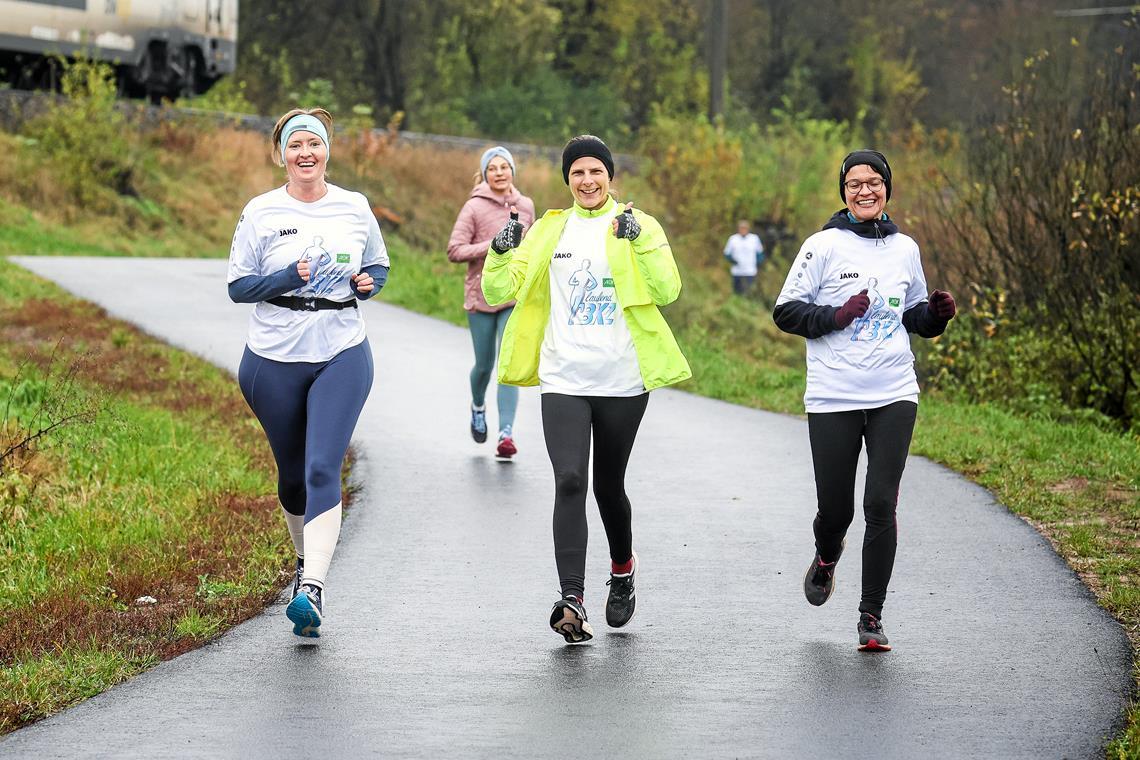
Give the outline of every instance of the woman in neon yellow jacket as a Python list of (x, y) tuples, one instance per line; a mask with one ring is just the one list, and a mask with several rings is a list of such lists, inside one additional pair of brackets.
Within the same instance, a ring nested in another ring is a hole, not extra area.
[(553, 533), (562, 597), (553, 607), (549, 625), (569, 643), (588, 641), (593, 635), (584, 606), (584, 582), (587, 534), (585, 507), (592, 433), (594, 452), (594, 492), (609, 542), (611, 569), (605, 619), (612, 628), (626, 625), (635, 612), (634, 582), (639, 560), (632, 547), (631, 510), (624, 486), (625, 471), (650, 390), (686, 380), (692, 373), (658, 307), (676, 300), (682, 284), (667, 238), (657, 220), (627, 204), (622, 209), (608, 192), (615, 168), (609, 148), (597, 137), (584, 135), (571, 139), (562, 153), (562, 171), (575, 203), (570, 209), (547, 211), (522, 241), (522, 226), (514, 216), (492, 242), (484, 267), (482, 289), (488, 304), (518, 301), (505, 329), (499, 360), (499, 383), (541, 386), (543, 428), (556, 482)]

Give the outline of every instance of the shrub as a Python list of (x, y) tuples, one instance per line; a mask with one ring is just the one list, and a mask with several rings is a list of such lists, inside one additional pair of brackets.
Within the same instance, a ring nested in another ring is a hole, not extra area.
[(560, 145), (574, 135), (588, 132), (602, 136), (613, 149), (628, 137), (629, 108), (612, 89), (599, 82), (578, 88), (545, 66), (518, 84), (509, 82), (473, 93), (467, 101), (465, 113), (480, 133), (498, 139)]
[[(939, 263), (962, 282), (981, 283), (981, 293), (1003, 293), (1003, 308), (1012, 318), (994, 329), (992, 359), (997, 367), (1013, 371), (1008, 361), (1025, 359), (1024, 374), (972, 373), (970, 361), (942, 367), (958, 385), (980, 396), (1022, 393), (1003, 386), (1023, 382), (1073, 408), (1089, 408), (1131, 426), (1138, 413), (1137, 367), (1140, 357), (1140, 133), (1135, 127), (1140, 118), (1137, 96), (1140, 71), (1122, 48), (1112, 57), (1082, 70), (1069, 55), (1062, 59), (1045, 51), (1026, 61), (1023, 75), (1007, 89), (1006, 110), (970, 137), (967, 152), (970, 182), (948, 181), (951, 192), (941, 196), (941, 210), (931, 221), (940, 231)], [(1062, 85), (1077, 78), (1085, 80), (1084, 98), (1069, 103)], [(976, 334), (964, 345), (977, 346)]]
[(247, 81), (230, 76), (224, 78), (213, 86), (205, 93), (192, 98), (181, 99), (176, 102), (178, 106), (230, 114), (251, 115), (257, 115), (260, 111), (247, 97)]
[(116, 88), (113, 69), (109, 65), (83, 58), (70, 62), (62, 61), (62, 99), (50, 107), (45, 114), (32, 120), (24, 130), (25, 135), (33, 140), (32, 147), (53, 168), (53, 180), (63, 186), (77, 204), (104, 211), (113, 206), (116, 196), (136, 195), (135, 178), (138, 151), (125, 128), (127, 118), (116, 106)]
[(756, 223), (771, 261), (761, 276), (764, 291), (773, 291), (790, 256), (785, 254), (780, 243), (798, 241), (817, 229), (838, 204), (835, 195), (834, 172), (846, 150), (851, 130), (844, 124), (777, 111), (773, 125), (734, 130), (697, 118), (676, 118), (657, 112), (651, 126), (642, 131), (641, 149), (648, 159), (646, 169), (647, 181), (663, 196), (670, 233), (682, 247), (701, 252), (689, 263), (720, 268), (724, 240), (734, 231), (736, 219), (749, 219)]

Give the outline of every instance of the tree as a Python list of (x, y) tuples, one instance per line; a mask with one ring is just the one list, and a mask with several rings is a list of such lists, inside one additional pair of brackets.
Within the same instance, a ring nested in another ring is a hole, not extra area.
[[(1031, 354), (1021, 357), (1061, 400), (1073, 407), (1090, 407), (1131, 426), (1138, 411), (1137, 377), (1140, 360), (1140, 129), (1140, 72), (1135, 55), (1123, 46), (1106, 58), (1085, 59), (1076, 48), (1041, 52), (1025, 60), (1022, 75), (1006, 89), (1003, 110), (974, 134), (968, 144), (969, 182), (955, 184), (939, 218), (953, 233), (953, 249), (940, 252), (942, 263), (985, 293), (1000, 293), (1006, 321), (991, 330), (991, 337), (1027, 345)], [(1084, 96), (1070, 100), (1067, 82), (1084, 82)], [(1008, 384), (1009, 376), (995, 379)]]

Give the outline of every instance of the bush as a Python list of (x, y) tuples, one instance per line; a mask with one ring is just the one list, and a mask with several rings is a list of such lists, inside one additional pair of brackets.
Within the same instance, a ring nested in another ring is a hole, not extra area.
[[(942, 266), (962, 283), (979, 283), (978, 294), (1002, 293), (1001, 307), (1011, 318), (973, 316), (992, 349), (974, 335), (963, 343), (988, 358), (965, 359), (940, 367), (953, 383), (978, 396), (1039, 396), (1058, 399), (1072, 409), (1089, 408), (1132, 427), (1138, 413), (1137, 368), (1140, 356), (1140, 192), (1140, 105), (1136, 99), (1140, 73), (1122, 47), (1112, 58), (1082, 69), (1070, 55), (1062, 59), (1045, 51), (1026, 61), (1023, 75), (1008, 89), (1005, 111), (970, 137), (967, 152), (970, 182), (948, 182), (952, 192), (942, 196), (940, 213), (931, 217), (943, 244), (933, 250)], [(1069, 103), (1064, 85), (1075, 78), (1085, 82), (1083, 99)], [(980, 361), (993, 362), (994, 371), (979, 374), (971, 368)], [(991, 305), (996, 301), (987, 294), (982, 300)]]
[(247, 97), (247, 84), (245, 80), (241, 80), (231, 76), (224, 78), (213, 86), (205, 93), (192, 98), (179, 99), (176, 104), (180, 107), (192, 108), (229, 114), (248, 115), (259, 115), (259, 110)]
[(52, 166), (54, 181), (62, 185), (75, 203), (99, 210), (106, 210), (113, 205), (117, 196), (136, 196), (135, 177), (138, 153), (128, 136), (125, 115), (116, 108), (116, 88), (113, 69), (107, 64), (81, 58), (72, 62), (62, 61), (62, 99), (48, 109), (47, 113), (32, 120), (23, 131), (31, 139), (33, 150)]
[(700, 118), (676, 118), (657, 112), (652, 124), (642, 132), (641, 151), (648, 157), (647, 178), (665, 200), (670, 232), (683, 245), (703, 252), (699, 258), (707, 266), (721, 266), (721, 250), (741, 217), (760, 224), (760, 231), (771, 262), (765, 269), (772, 275), (761, 275), (769, 291), (791, 256), (783, 254), (777, 244), (785, 240), (797, 242), (816, 230), (837, 206), (834, 172), (846, 151), (851, 130), (844, 124), (778, 112), (770, 126), (733, 130)]
[(588, 133), (602, 136), (612, 148), (628, 137), (629, 108), (610, 88), (598, 83), (577, 87), (548, 68), (541, 68), (518, 84), (508, 83), (475, 92), (466, 102), (465, 113), (480, 133), (492, 138), (560, 145), (577, 134)]

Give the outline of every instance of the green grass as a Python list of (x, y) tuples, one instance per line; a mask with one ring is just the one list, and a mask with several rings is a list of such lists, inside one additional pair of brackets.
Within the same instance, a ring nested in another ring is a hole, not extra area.
[(220, 633), (226, 626), (226, 619), (221, 616), (203, 613), (196, 608), (190, 608), (175, 625), (175, 629), (178, 635), (187, 637), (202, 641), (206, 641)]
[[(54, 712), (215, 635), (257, 611), (276, 593), (288, 571), (289, 546), (275, 507), (275, 471), (262, 435), (229, 374), (162, 344), (18, 268), (10, 267), (0, 302), (0, 450), (35, 428), (41, 402), (58, 414), (84, 414), (83, 420), (58, 428), (31, 449), (3, 461), (0, 483), (0, 602), (7, 624), (0, 632), (0, 734)], [(136, 602), (148, 595), (155, 603)]]
[(188, 242), (185, 236), (177, 234), (152, 237), (126, 234), (117, 225), (96, 221), (74, 227), (46, 222), (28, 209), (19, 206), (0, 203), (0, 229), (3, 233), (0, 243), (0, 257), (11, 255), (47, 255), (156, 257), (221, 256), (226, 254), (225, 248), (215, 245), (204, 245), (199, 241)]
[(382, 291), (382, 297), (385, 302), (391, 303), (465, 327), (467, 322), (463, 304), (464, 282), (466, 264), (450, 263), (443, 252), (432, 255), (413, 249), (395, 235), (385, 234), (385, 240), (392, 262), (389, 282)]
[(7, 706), (5, 711), (14, 716), (12, 722), (17, 724), (32, 721), (59, 711), (97, 694), (156, 664), (157, 658), (144, 656), (132, 657), (99, 648), (86, 649), (78, 648), (49, 653), (0, 669), (0, 691)]

